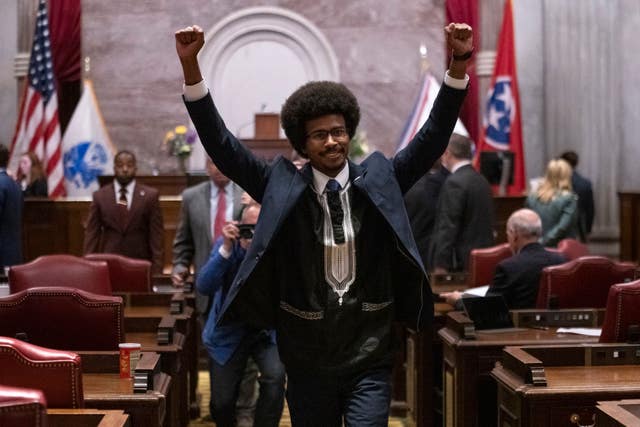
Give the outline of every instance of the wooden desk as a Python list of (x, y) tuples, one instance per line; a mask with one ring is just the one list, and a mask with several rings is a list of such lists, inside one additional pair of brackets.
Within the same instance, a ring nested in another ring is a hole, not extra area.
[[(84, 229), (89, 213), (91, 202), (90, 196), (82, 198), (63, 198), (55, 200), (32, 198), (25, 199), (23, 219), (23, 259), (25, 263), (42, 255), (53, 254), (70, 254), (78, 256), (83, 256)], [(181, 196), (160, 196), (160, 206), (163, 214), (164, 230), (163, 239), (164, 257), (163, 264), (166, 268), (170, 268), (172, 260), (172, 244), (177, 228), (181, 203)]]
[(121, 410), (74, 409), (47, 409), (47, 423), (48, 427), (67, 427), (71, 426), (78, 427), (126, 427), (130, 426), (129, 416)]
[[(141, 342), (135, 339), (149, 340), (148, 333), (153, 332), (152, 325), (159, 325), (169, 316), (176, 321), (177, 338), (168, 346), (157, 340), (155, 344), (150, 341), (143, 345), (143, 349), (150, 351), (155, 351), (163, 355), (163, 369), (175, 378), (174, 382), (177, 400), (172, 406), (179, 414), (180, 425), (186, 425), (193, 414), (192, 407), (198, 405), (199, 398), (195, 387), (197, 375), (197, 338), (195, 332), (195, 326), (194, 309), (183, 304), (175, 304), (176, 300), (175, 295), (170, 300), (173, 304), (149, 305), (136, 305), (140, 304), (153, 304), (160, 297), (166, 297), (165, 295), (149, 294), (126, 294), (123, 299), (125, 303), (124, 314), (128, 341), (131, 336), (132, 342)], [(134, 332), (142, 333), (139, 338), (129, 332)], [(182, 309), (182, 313), (175, 313), (178, 306)]]
[(176, 319), (178, 323), (178, 330), (185, 335), (185, 357), (189, 373), (190, 418), (200, 418), (200, 395), (197, 390), (198, 380), (198, 360), (200, 352), (200, 330), (195, 311), (195, 293), (192, 288), (193, 283), (186, 283), (182, 292), (170, 285), (170, 276), (154, 276), (154, 287), (159, 291), (148, 294), (137, 294), (133, 293), (121, 294), (125, 302), (125, 306), (169, 306), (169, 311)]
[[(529, 329), (498, 331), (475, 331), (473, 324), (462, 312), (452, 312), (448, 314), (446, 326), (439, 330), (438, 334), (443, 344), (442, 383), (444, 426), (476, 426), (481, 427), (495, 425), (496, 415), (495, 403), (497, 398), (496, 384), (490, 376), (491, 371), (496, 361), (500, 360), (503, 347), (515, 345), (596, 342), (597, 338), (583, 336), (572, 334), (556, 334), (558, 324), (546, 330), (538, 329)], [(536, 321), (535, 327), (545, 327), (542, 322), (558, 322), (564, 318), (571, 321), (570, 325), (592, 326), (599, 321), (598, 310), (589, 309), (584, 311), (566, 310), (552, 311), (540, 310), (536, 312), (551, 314)], [(513, 310), (512, 317), (521, 317), (520, 310)], [(531, 311), (524, 310), (526, 316), (531, 316)], [(555, 315), (565, 314), (555, 321)], [(516, 324), (525, 322), (517, 319)]]
[(409, 328), (406, 333), (406, 399), (407, 411), (406, 418), (410, 425), (421, 427), (442, 425), (442, 411), (438, 409), (442, 407), (442, 396), (433, 390), (442, 388), (433, 386), (441, 384), (441, 375), (442, 345), (437, 336), (437, 331), (445, 325), (446, 314), (454, 308), (446, 303), (434, 303), (434, 321), (431, 329), (418, 333)]
[(640, 398), (640, 345), (622, 344), (585, 344), (583, 345), (506, 347), (503, 352), (502, 363), (497, 363), (491, 374), (498, 383), (498, 425), (506, 425), (514, 427), (574, 425), (594, 425), (596, 418), (596, 401)]
[(636, 426), (640, 425), (640, 399), (628, 399), (630, 400), (614, 401), (610, 401), (598, 402), (596, 408), (596, 415), (597, 425), (600, 427), (615, 427)]
[(85, 407), (100, 409), (119, 409), (129, 414), (133, 426), (140, 427), (155, 427), (162, 426), (165, 420), (166, 403), (165, 398), (169, 393), (171, 385), (171, 377), (160, 371), (160, 356), (153, 353), (143, 352), (134, 374), (136, 387), (134, 393), (134, 379), (127, 378), (123, 379), (119, 377), (119, 352), (76, 352), (81, 356), (83, 372), (82, 376)]
[[(174, 334), (172, 343), (162, 345), (157, 343), (157, 333), (155, 332), (126, 332), (125, 337), (127, 342), (141, 343), (142, 352), (154, 352), (160, 355), (160, 369), (172, 378), (172, 382), (171, 387), (167, 396), (167, 416), (164, 425), (168, 427), (173, 427), (186, 426), (189, 420), (187, 406), (188, 408), (188, 379), (184, 361), (184, 353), (183, 351), (185, 339), (184, 335), (177, 332)], [(125, 325), (128, 322), (125, 316)]]

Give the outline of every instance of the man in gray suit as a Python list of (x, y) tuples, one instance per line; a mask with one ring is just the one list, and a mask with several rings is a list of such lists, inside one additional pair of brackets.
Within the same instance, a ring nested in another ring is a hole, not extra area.
[[(210, 180), (186, 189), (182, 194), (182, 203), (179, 222), (173, 244), (173, 260), (172, 279), (175, 286), (182, 286), (185, 279), (189, 276), (192, 264), (196, 274), (208, 259), (214, 240), (216, 218), (218, 218), (218, 204), (224, 203), (224, 213), (220, 214), (225, 222), (231, 221), (239, 217), (242, 209), (241, 198), (242, 190), (221, 173), (211, 160), (207, 157), (206, 168)], [(208, 297), (198, 294), (196, 300), (196, 308), (200, 314), (207, 314), (209, 303)]]

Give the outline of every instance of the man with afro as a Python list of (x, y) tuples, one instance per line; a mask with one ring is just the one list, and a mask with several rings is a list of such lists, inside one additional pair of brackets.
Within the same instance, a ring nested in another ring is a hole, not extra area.
[(466, 24), (449, 24), (443, 31), (453, 58), (429, 119), (405, 149), (389, 160), (376, 151), (359, 165), (347, 160), (349, 143), (356, 131), (360, 116), (357, 99), (343, 84), (332, 82), (309, 82), (298, 89), (286, 100), (281, 113), (282, 126), (295, 151), (310, 161), (299, 170), (282, 156), (269, 163), (257, 158), (229, 132), (218, 112), (200, 72), (197, 55), (204, 43), (203, 29), (194, 25), (175, 32), (177, 53), (184, 73), (184, 101), (207, 153), (223, 173), (247, 191), (262, 206), (253, 241), (226, 297), (220, 324), (239, 318), (260, 329), (276, 329), (278, 348), (287, 373), (287, 399), (293, 426), (387, 426), (391, 393), (391, 370), (393, 355), (392, 321), (401, 320), (417, 330), (430, 326), (433, 315), (430, 286), (411, 231), (402, 196), (445, 151), (469, 82), (465, 70), (473, 49), (472, 29)]

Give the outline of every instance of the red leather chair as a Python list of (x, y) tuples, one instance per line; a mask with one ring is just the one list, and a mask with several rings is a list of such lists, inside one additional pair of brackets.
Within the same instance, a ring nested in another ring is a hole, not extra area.
[(23, 427), (46, 427), (47, 423), (46, 402), (44, 395), (40, 390), (4, 386), (0, 384), (0, 426)]
[(55, 254), (42, 256), (26, 264), (12, 266), (9, 272), (9, 282), (10, 292), (13, 293), (36, 287), (45, 287), (58, 286), (76, 288), (89, 292), (104, 295), (112, 295), (108, 268), (106, 262), (88, 260), (70, 255)]
[(97, 351), (118, 351), (118, 344), (124, 341), (123, 302), (121, 297), (96, 295), (73, 288), (51, 287), (49, 288), (33, 288), (0, 298), (0, 336), (22, 337), (16, 334), (26, 334), (25, 340), (37, 345), (55, 349)]
[(633, 280), (636, 268), (635, 264), (627, 262), (616, 262), (602, 256), (585, 256), (563, 264), (544, 268), (541, 275), (536, 308), (548, 308), (552, 296), (556, 299), (555, 308), (605, 308), (609, 289), (613, 284)]
[(54, 350), (38, 346), (8, 337), (0, 336), (0, 377), (4, 385), (37, 389), (43, 392), (49, 407), (60, 408), (80, 408), (84, 407), (81, 360), (79, 355), (71, 352)]
[(151, 292), (151, 262), (146, 260), (131, 258), (116, 254), (103, 253), (86, 254), (84, 258), (95, 261), (105, 261), (108, 265), (110, 280), (113, 292)]
[(508, 244), (504, 243), (499, 245), (487, 248), (477, 249), (473, 249), (470, 254), (469, 261), (469, 269), (468, 286), (472, 287), (488, 285), (492, 282), (497, 264), (503, 260), (512, 256), (513, 254)]
[(628, 326), (635, 324), (640, 325), (640, 280), (628, 283), (616, 284), (612, 286), (609, 291), (602, 331), (599, 342), (626, 342), (627, 338)]
[(558, 251), (569, 261), (576, 259), (580, 257), (589, 255), (588, 246), (575, 239), (568, 238), (560, 241), (557, 247)]

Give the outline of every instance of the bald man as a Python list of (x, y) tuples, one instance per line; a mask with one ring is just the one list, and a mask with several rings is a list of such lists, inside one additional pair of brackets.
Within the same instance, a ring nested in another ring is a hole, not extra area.
[[(510, 309), (535, 308), (541, 272), (544, 267), (565, 263), (565, 259), (561, 254), (546, 250), (539, 242), (542, 232), (541, 219), (537, 213), (529, 209), (521, 209), (516, 211), (509, 217), (506, 228), (508, 243), (514, 255), (502, 261), (497, 265), (494, 277), (486, 295), (502, 295)], [(461, 291), (440, 294), (449, 304), (453, 305), (458, 309), (462, 309), (460, 300), (463, 295)]]

